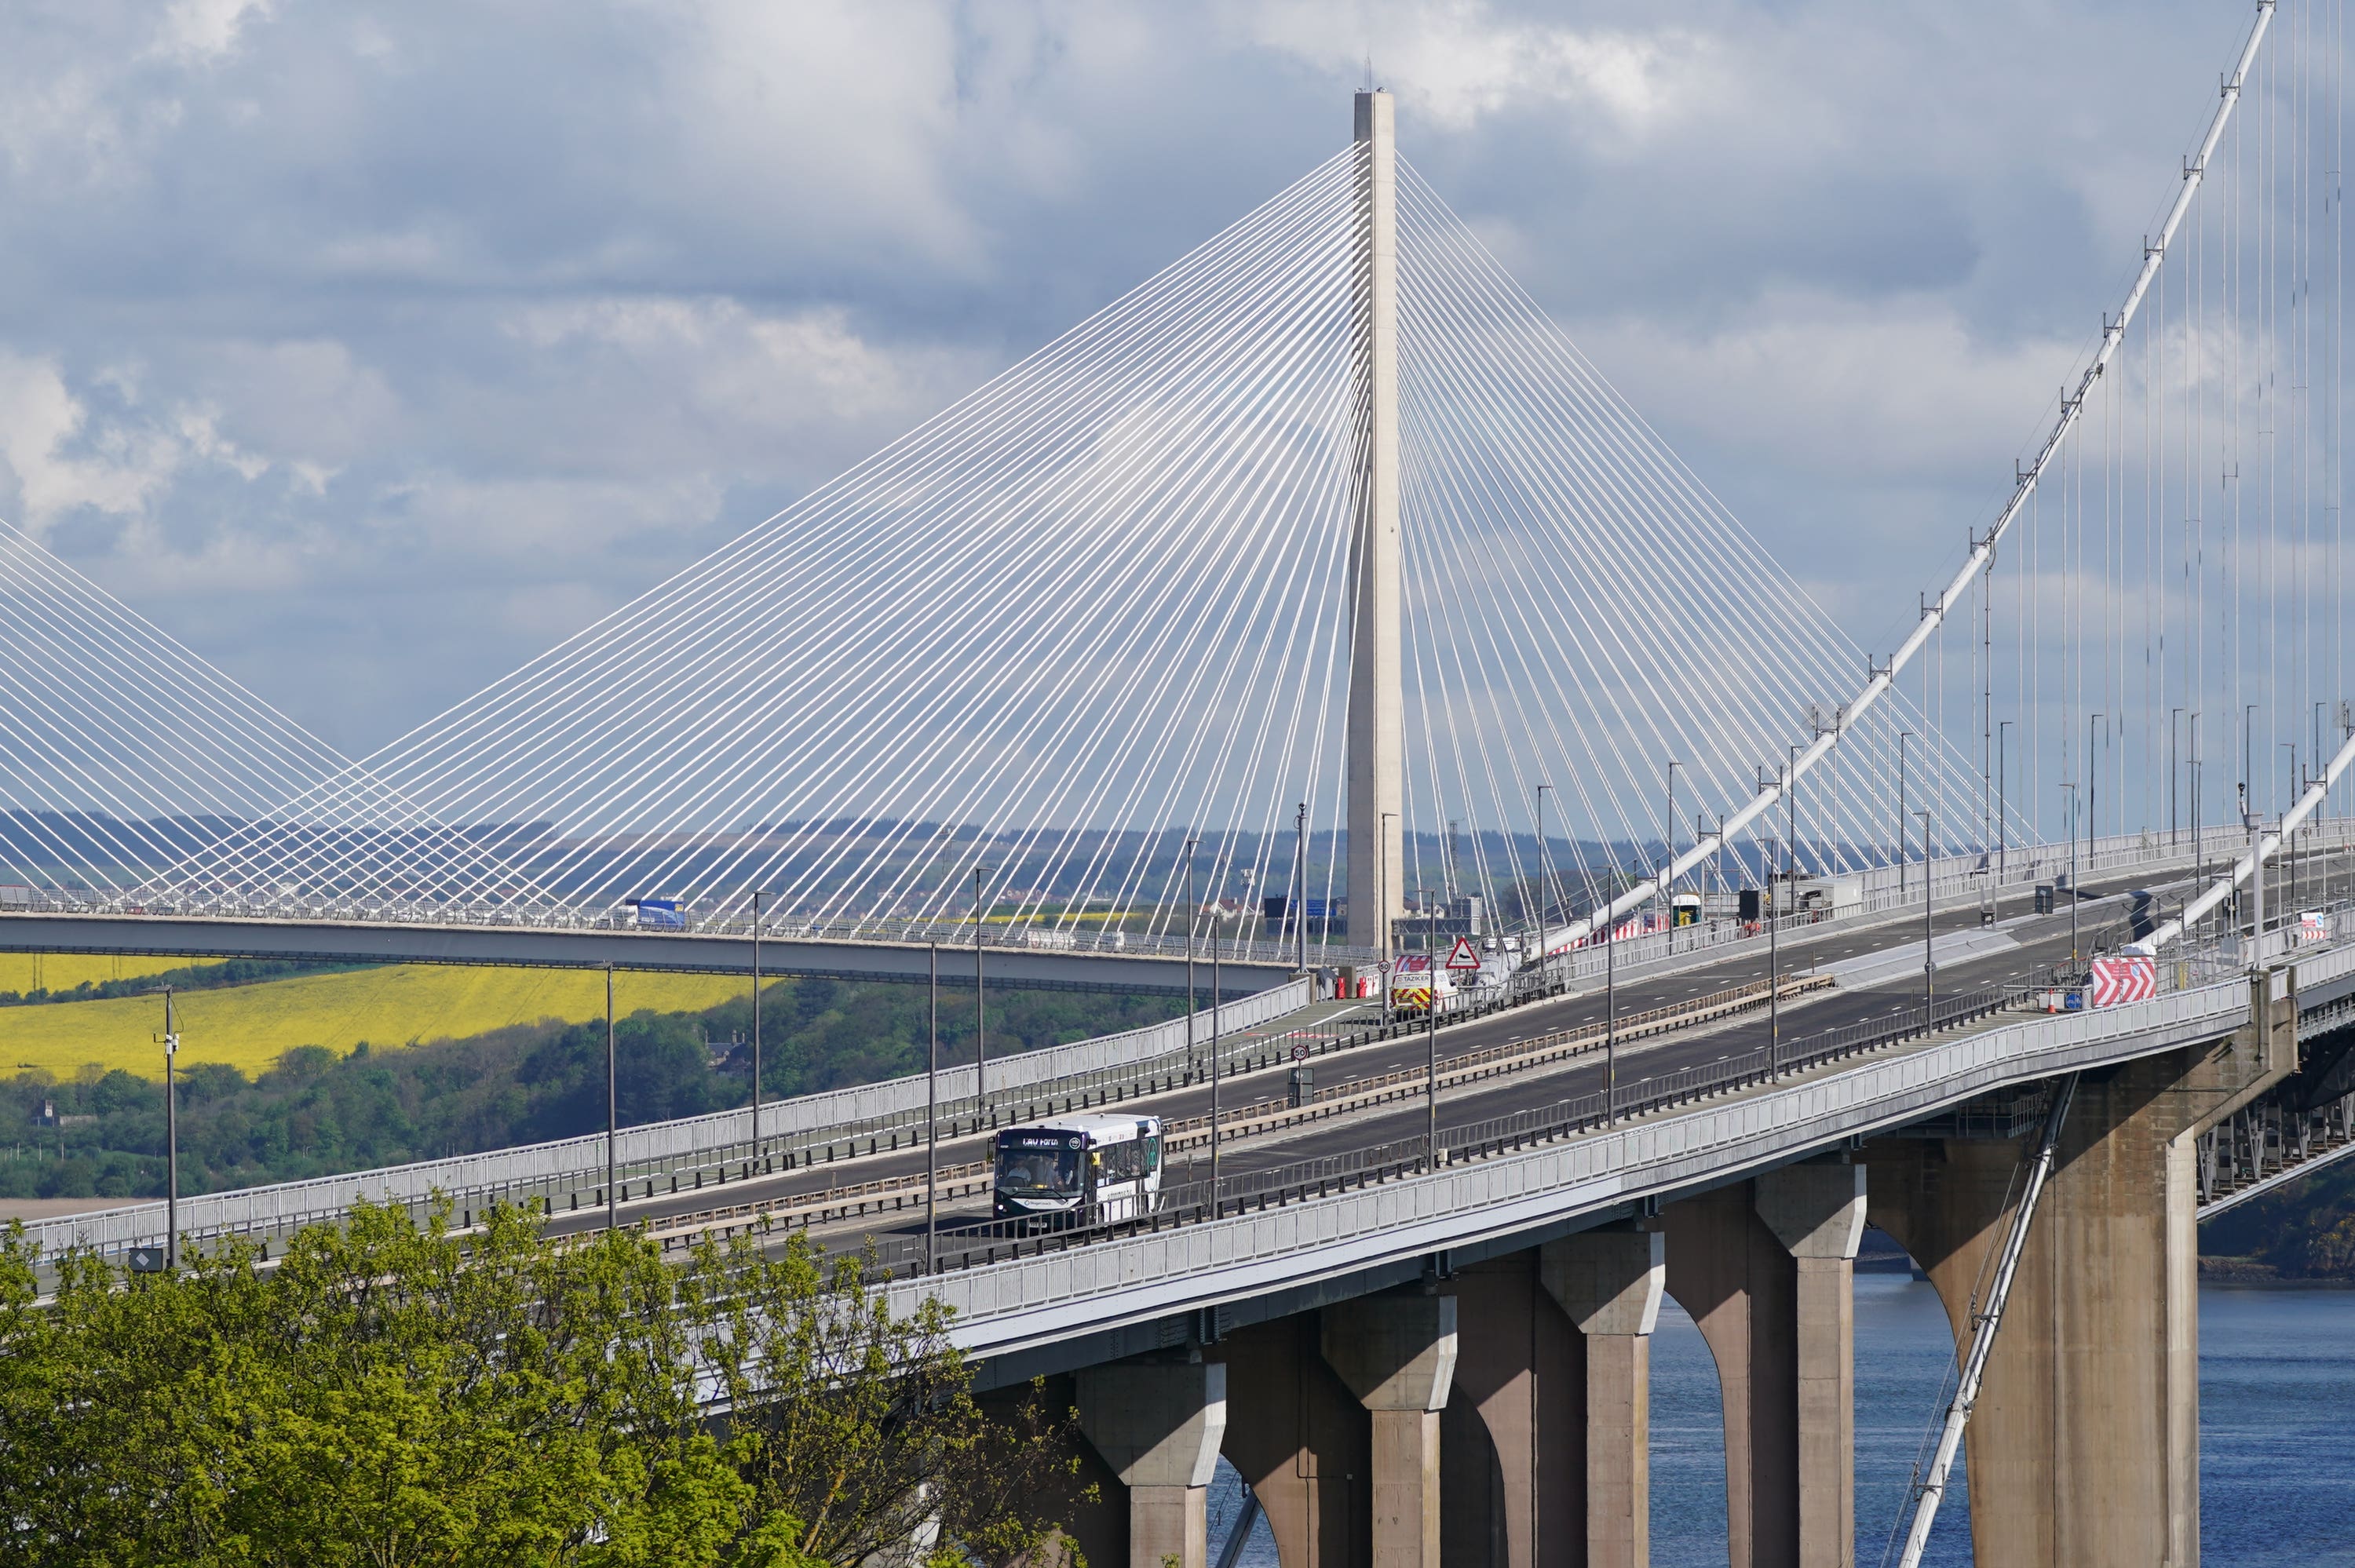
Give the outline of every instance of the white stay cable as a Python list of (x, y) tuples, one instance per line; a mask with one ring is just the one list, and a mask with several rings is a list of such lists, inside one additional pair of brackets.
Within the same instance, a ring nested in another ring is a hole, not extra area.
[[(2210, 160), (2229, 124), (2245, 80), (2275, 10), (2277, 0), (2258, 0), (2257, 16), (2195, 158), (2185, 164), (2182, 185), (2154, 244), (2147, 243), (2145, 255), (2116, 322), (2105, 322), (2099, 346), (2030, 466), (2019, 475), (2013, 495), (1985, 536), (1976, 540), (1958, 571), (1882, 670), (1876, 671), (1840, 714), (1836, 726), (1818, 736), (1776, 779), (1726, 819), (1713, 835), (1671, 861), (1667, 876), (1677, 877), (1709, 857), (1728, 834), (1742, 830), (1774, 806), (1787, 789), (1831, 751), (1846, 731), (1890, 690), (1895, 677), (1940, 628), (1950, 609), (1961, 600), (2036, 490), (2047, 469), (2076, 426), (2086, 397), (2117, 351), (2201, 185)], [(1657, 895), (1657, 884), (1647, 878), (1589, 918), (1572, 923), (1567, 931), (1545, 934), (1541, 947), (1549, 953), (1580, 941), (1601, 921), (1614, 920)]]

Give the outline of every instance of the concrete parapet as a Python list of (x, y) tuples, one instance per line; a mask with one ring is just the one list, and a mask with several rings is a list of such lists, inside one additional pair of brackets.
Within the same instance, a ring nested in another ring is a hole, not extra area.
[(1084, 1369), (1077, 1374), (1077, 1407), (1082, 1432), (1129, 1489), (1129, 1562), (1133, 1568), (1207, 1568), (1206, 1500), (1227, 1425), (1227, 1367), (1218, 1362), (1131, 1361)]

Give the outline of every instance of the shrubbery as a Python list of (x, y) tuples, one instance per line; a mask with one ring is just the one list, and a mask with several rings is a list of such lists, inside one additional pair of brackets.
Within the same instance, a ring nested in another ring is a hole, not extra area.
[(1038, 1543), (1052, 1526), (1031, 1499), (1074, 1493), (1068, 1413), (1044, 1409), (1037, 1390), (1011, 1422), (985, 1422), (936, 1302), (895, 1318), (857, 1258), (828, 1260), (798, 1234), (781, 1247), (706, 1245), (678, 1264), (634, 1230), (559, 1244), (511, 1210), (464, 1239), (396, 1211), (360, 1206), (344, 1228), (314, 1227), (270, 1265), (232, 1247), (173, 1276), (123, 1276), (87, 1257), (68, 1257), (52, 1301), (36, 1303), (34, 1261), (17, 1231), (0, 1256), (0, 1563), (763, 1565), (996, 1562)]

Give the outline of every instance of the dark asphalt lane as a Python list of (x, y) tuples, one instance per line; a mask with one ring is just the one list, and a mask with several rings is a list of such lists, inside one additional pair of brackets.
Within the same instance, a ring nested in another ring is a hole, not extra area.
[[(1784, 1002), (1779, 1028), (1787, 1047), (1827, 1031), (1920, 1007), (1920, 926), (1899, 922), (1817, 938), (1785, 934), (1781, 969), (1788, 976), (1870, 954), (1915, 955), (1911, 969), (1863, 988), (1818, 991)], [(920, 1175), (925, 1164), (919, 1148), (623, 1204), (624, 1222), (667, 1219), (748, 1202), (773, 1202), (861, 1182)], [(1420, 1099), (1236, 1142), (1221, 1151), (1222, 1168), (1237, 1174), (1421, 1136), (1427, 1114)], [(1603, 1067), (1599, 1053), (1441, 1095), (1442, 1130), (1600, 1092)], [(2019, 945), (1939, 967), (1940, 996), (2039, 980), (2071, 955), (2070, 916), (2065, 906), (2053, 916), (2009, 917), (1996, 928)], [(1768, 1033), (1762, 1008), (1723, 1023), (1622, 1046), (1618, 1082), (1632, 1093), (1644, 1080), (1763, 1050)], [(1441, 1029), (1437, 1036), (1442, 1068), (1454, 1057), (1552, 1033), (1603, 1024), (1605, 999), (1587, 991)], [(1616, 1004), (1620, 1018), (1687, 1001), (1767, 975), (1766, 943), (1761, 938), (1704, 967), (1619, 985)], [(1320, 1091), (1426, 1065), (1429, 1045), (1417, 1034), (1317, 1057), (1315, 1065)], [(2083, 941), (2122, 935), (2126, 892), (2147, 885), (2137, 876), (2089, 880), (2078, 920)], [(2298, 897), (2301, 907), (2355, 893), (2355, 867), (2339, 855), (2328, 871), (2302, 865)], [(1176, 1119), (1207, 1113), (1210, 1100), (1207, 1085), (1123, 1102), (1120, 1108)], [(1221, 1100), (1230, 1109), (1283, 1094), (1282, 1068), (1229, 1080)], [(985, 1158), (988, 1139), (975, 1136), (940, 1146), (943, 1168)], [(1939, 936), (1981, 929), (1976, 906), (1937, 914), (1932, 928)], [(595, 1228), (602, 1214), (556, 1215), (557, 1233)], [(886, 1234), (906, 1228), (878, 1218), (844, 1226)], [(1188, 1156), (1173, 1157), (1171, 1179), (1186, 1179)], [(986, 1202), (954, 1205), (966, 1218), (986, 1209)], [(2189, 885), (2182, 876), (2160, 889)]]

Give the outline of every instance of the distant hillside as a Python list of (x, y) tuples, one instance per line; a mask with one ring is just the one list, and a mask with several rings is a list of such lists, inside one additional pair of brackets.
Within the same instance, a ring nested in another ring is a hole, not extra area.
[[(180, 1122), (183, 1192), (193, 1192), (354, 1171), (598, 1131), (604, 1115), (602, 976), (573, 977), (594, 984), (597, 1022), (528, 1022), (390, 1051), (371, 1044), (334, 1050), (308, 1041), (264, 1060), (254, 1075), (215, 1053), (223, 1014), (202, 1025), (192, 1012)], [(159, 1082), (120, 1069), (59, 1074), (34, 1068), (0, 1080), (0, 1197), (154, 1196), (163, 1190), (165, 1123)], [(921, 986), (774, 981), (763, 991), (764, 1093), (775, 1097), (920, 1071), (925, 1043), (925, 992)], [(723, 1108), (749, 1100), (750, 1053), (730, 1044), (750, 1032), (751, 1012), (741, 982), (716, 981), (734, 995), (701, 1011), (635, 1011), (617, 1028), (618, 1102), (625, 1126)], [(1176, 1014), (1183, 1003), (1167, 999), (1015, 991), (989, 997), (991, 1055), (1140, 1025)], [(969, 993), (942, 1011), (943, 1061), (971, 1059), (972, 1012)], [(150, 1021), (159, 1010), (146, 1001), (0, 1010), (0, 1025), (24, 1016), (134, 1006)], [(371, 1027), (360, 1004), (384, 996), (346, 990), (346, 1033)], [(479, 1005), (517, 1012), (538, 1003), (485, 994)], [(69, 1125), (35, 1125), (46, 1101)], [(391, 969), (320, 979), (341, 981), (400, 974)], [(436, 969), (431, 974), (499, 977), (499, 971)], [(246, 993), (222, 991), (189, 999), (224, 1001)], [(153, 1026), (125, 1016), (120, 1029)]]
[[(183, 994), (176, 1002), (184, 1066), (220, 1063), (253, 1075), (297, 1046), (315, 1044), (340, 1056), (365, 1040), (379, 1050), (421, 1040), (467, 1037), (544, 1020), (576, 1022), (604, 1016), (603, 976), (594, 971), (407, 965), (312, 974)], [(69, 1080), (89, 1065), (160, 1079), (163, 1006), (159, 994), (0, 1008), (0, 1072), (34, 1070)], [(624, 1013), (644, 1009), (665, 1012), (702, 1010), (745, 992), (748, 981), (729, 978), (621, 973), (615, 977), (617, 1010)]]
[(2253, 1200), (2200, 1226), (2201, 1272), (2211, 1278), (2355, 1279), (2355, 1162), (2343, 1162)]

